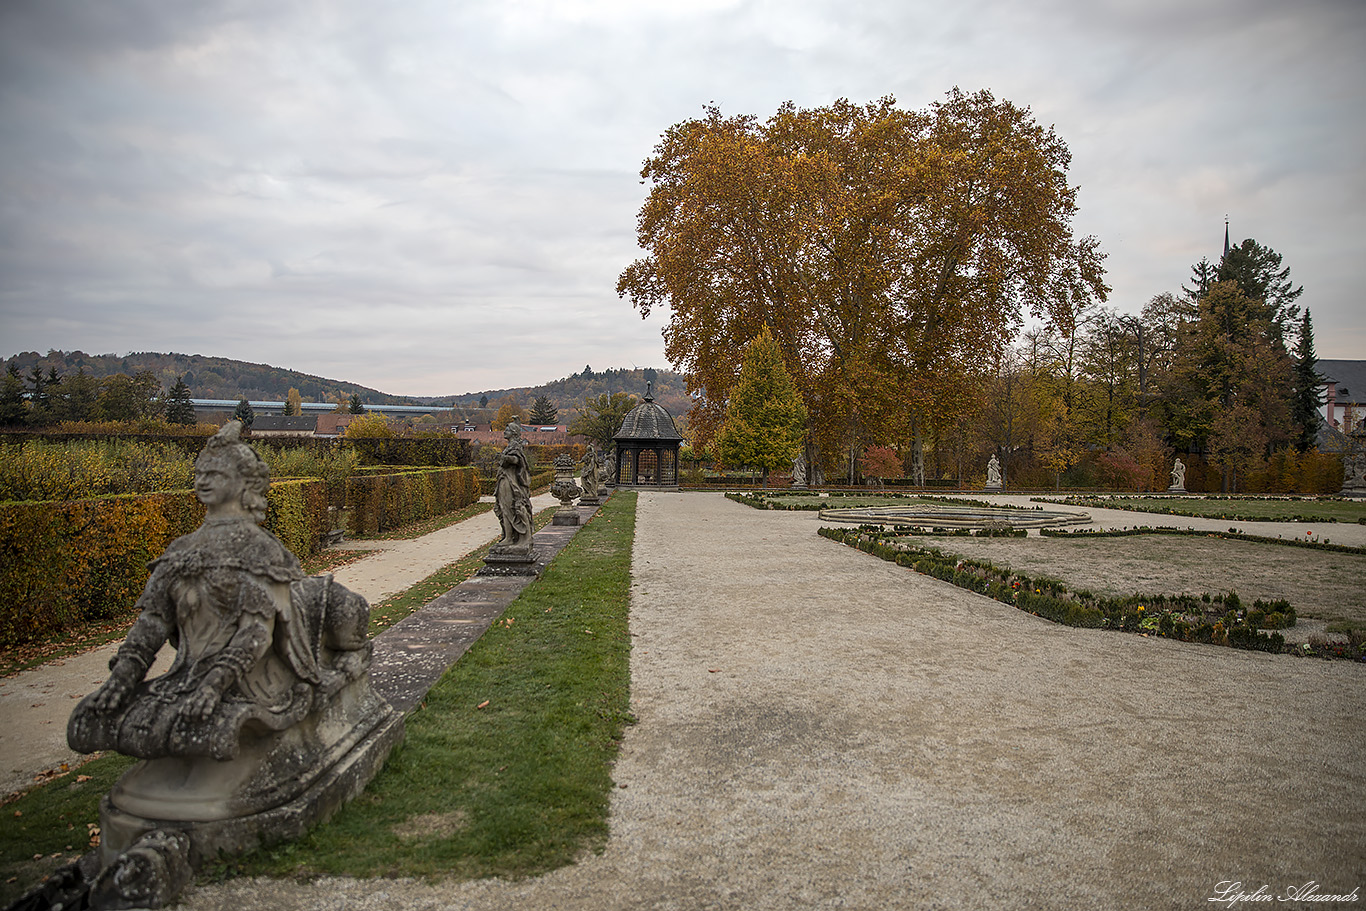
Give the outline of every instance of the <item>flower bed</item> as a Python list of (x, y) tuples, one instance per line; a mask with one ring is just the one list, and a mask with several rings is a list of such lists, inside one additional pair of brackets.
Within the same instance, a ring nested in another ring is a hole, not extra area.
[(1061, 580), (1032, 577), (982, 561), (964, 559), (897, 539), (897, 534), (871, 528), (845, 529), (822, 527), (818, 534), (858, 549), (1064, 625), (1113, 630), (1276, 653), (1362, 660), (1366, 655), (1361, 642), (1304, 644), (1288, 648), (1279, 629), (1296, 625), (1295, 609), (1286, 600), (1256, 601), (1246, 608), (1236, 592), (1196, 595), (1132, 595), (1113, 599), (1084, 591), (1071, 592)]

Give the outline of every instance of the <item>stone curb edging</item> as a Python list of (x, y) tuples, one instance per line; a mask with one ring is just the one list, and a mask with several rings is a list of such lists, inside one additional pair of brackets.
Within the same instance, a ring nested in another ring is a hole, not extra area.
[(544, 569), (600, 507), (579, 507), (579, 525), (548, 525), (534, 534), (536, 560), (532, 574), (472, 576), (378, 635), (374, 640), (375, 650), (370, 672), (373, 688), (399, 712), (405, 715), (421, 702), (431, 688)]

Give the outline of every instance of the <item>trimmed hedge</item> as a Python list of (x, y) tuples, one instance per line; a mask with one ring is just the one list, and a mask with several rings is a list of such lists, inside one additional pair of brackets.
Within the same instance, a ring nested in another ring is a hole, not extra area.
[[(148, 579), (148, 563), (160, 555), (171, 541), (196, 529), (203, 520), (204, 507), (190, 490), (72, 500), (0, 503), (0, 622), (0, 649), (40, 639), (89, 623), (131, 618), (132, 610)], [(316, 552), (329, 527), (326, 485), (318, 480), (276, 481), (269, 490), (266, 529), (277, 535), (300, 559)]]
[[(534, 473), (530, 477), (530, 487), (532, 491), (551, 486), (554, 480), (555, 473), (552, 468)], [(492, 496), (496, 490), (497, 476), (488, 478), (480, 477), (480, 494), (484, 496)]]
[(1262, 631), (1289, 627), (1296, 624), (1295, 608), (1283, 599), (1269, 602), (1258, 600), (1247, 610), (1235, 592), (1212, 595), (1134, 595), (1117, 598), (1100, 597), (1089, 592), (1072, 592), (1058, 579), (1036, 578), (982, 561), (959, 558), (941, 551), (892, 540), (896, 535), (864, 526), (857, 529), (819, 528), (820, 535), (897, 564), (984, 595), (1046, 619), (1068, 626), (1116, 630), (1266, 652), (1362, 659), (1362, 652), (1355, 648), (1341, 655), (1306, 645), (1287, 649), (1282, 633)]
[(1305, 538), (1285, 538), (1248, 534), (1233, 528), (1225, 532), (1205, 530), (1156, 526), (1137, 526), (1132, 528), (1095, 530), (1089, 529), (1062, 529), (1044, 528), (1039, 530), (1042, 536), (1068, 538), (1125, 537), (1139, 535), (1170, 535), (1213, 538), (1297, 547), (1351, 554), (1366, 554), (1366, 547), (1336, 544), (1326, 541), (1316, 541)]
[(348, 509), (347, 533), (354, 538), (363, 538), (419, 521), (458, 510), (478, 500), (480, 493), (479, 475), (473, 467), (432, 469), (381, 475), (354, 475), (347, 481), (347, 497)]
[(198, 527), (204, 509), (189, 491), (64, 501), (0, 503), (0, 625), (0, 647), (8, 647), (57, 633), (83, 623), (115, 619), (129, 613), (147, 580), (147, 563), (161, 554), (171, 540)]

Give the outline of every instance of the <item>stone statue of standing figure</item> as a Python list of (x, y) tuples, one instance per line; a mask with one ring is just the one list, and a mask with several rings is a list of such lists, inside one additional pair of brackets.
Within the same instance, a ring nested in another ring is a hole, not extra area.
[(585, 453), (581, 461), (581, 482), (582, 494), (580, 498), (580, 503), (590, 505), (599, 501), (600, 480), (599, 476), (601, 460), (594, 443), (589, 442)]
[(494, 510), (501, 523), (503, 537), (497, 546), (501, 552), (530, 552), (533, 533), (532, 510), (530, 500), (530, 479), (531, 459), (521, 435), (521, 425), (514, 419), (505, 429), (504, 434), (507, 443), (499, 458), (499, 471), (494, 493)]
[(991, 457), (987, 467), (987, 479), (985, 487), (988, 489), (1000, 489), (1002, 486), (1002, 479), (1000, 465), (996, 455), (994, 453)]
[(1169, 490), (1183, 492), (1185, 491), (1184, 481), (1186, 468), (1181, 460), (1176, 458), (1171, 473), (1171, 485)]

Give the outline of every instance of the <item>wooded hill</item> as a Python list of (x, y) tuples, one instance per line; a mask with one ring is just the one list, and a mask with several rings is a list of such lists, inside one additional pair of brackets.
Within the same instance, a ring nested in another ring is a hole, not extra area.
[(529, 411), (538, 397), (545, 396), (560, 412), (558, 421), (568, 422), (587, 398), (622, 392), (642, 398), (648, 381), (654, 382), (654, 398), (679, 419), (692, 407), (682, 376), (671, 371), (649, 368), (593, 370), (588, 365), (579, 373), (536, 386), (515, 387), (452, 395), (407, 397), (390, 395), (369, 387), (267, 365), (219, 357), (171, 353), (137, 352), (122, 356), (112, 354), (92, 355), (78, 350), (67, 352), (53, 349), (45, 355), (28, 351), (8, 357), (6, 365), (15, 364), (26, 379), (36, 364), (45, 375), (53, 368), (59, 376), (73, 375), (82, 370), (97, 380), (117, 374), (132, 375), (148, 370), (158, 378), (164, 391), (170, 389), (182, 375), (194, 398), (284, 401), (291, 388), (298, 389), (304, 401), (338, 401), (357, 393), (365, 404), (431, 404), (434, 411), (453, 407), (456, 414), (477, 421), (486, 416), (479, 411), (480, 400), (486, 398), (492, 409), (509, 397)]
[(60, 376), (72, 375), (82, 370), (97, 379), (118, 374), (131, 376), (147, 370), (154, 374), (164, 390), (169, 390), (182, 375), (194, 398), (219, 399), (284, 400), (291, 388), (297, 388), (305, 401), (335, 401), (358, 393), (362, 400), (376, 404), (419, 404), (418, 400), (386, 394), (373, 388), (272, 366), (219, 357), (173, 353), (135, 352), (122, 357), (114, 354), (92, 355), (78, 350), (70, 352), (52, 350), (45, 355), (27, 351), (8, 358), (6, 364), (16, 363), (26, 378), (36, 363), (45, 374), (53, 367)]

